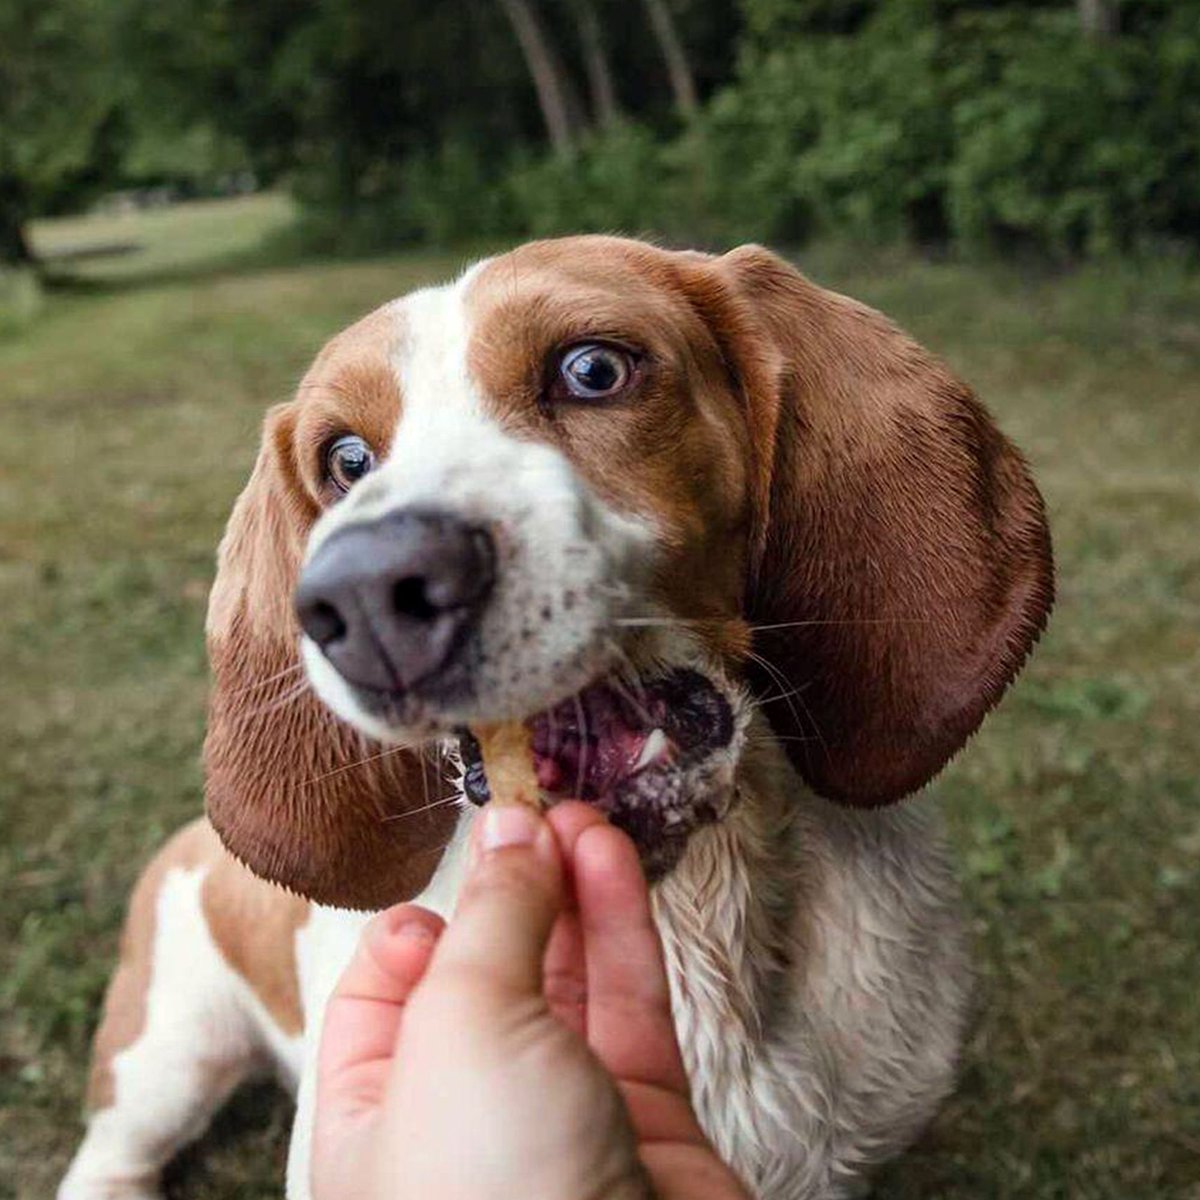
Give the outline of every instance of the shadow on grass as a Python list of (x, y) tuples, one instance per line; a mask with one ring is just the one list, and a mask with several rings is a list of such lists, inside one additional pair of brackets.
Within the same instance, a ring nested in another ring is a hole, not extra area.
[[(282, 1193), (286, 1167), (286, 1155), (294, 1107), (277, 1083), (267, 1079), (240, 1087), (231, 1101), (220, 1110), (206, 1134), (172, 1161), (163, 1175), (163, 1189), (166, 1200), (194, 1200), (198, 1197), (234, 1195), (247, 1198), (259, 1195), (258, 1187), (268, 1189), (260, 1194), (276, 1196)], [(247, 1163), (253, 1163), (253, 1178), (247, 1178)]]
[[(334, 262), (367, 259), (369, 255), (339, 255), (312, 253), (298, 246), (277, 246), (269, 242), (250, 250), (179, 265), (117, 275), (83, 274), (57, 268), (63, 256), (56, 255), (43, 260), (39, 265), (40, 283), (47, 291), (55, 294), (105, 297), (164, 287), (185, 286), (278, 269), (297, 268)], [(109, 251), (98, 250), (94, 253), (76, 252), (69, 257), (73, 260), (92, 260), (109, 255)], [(121, 250), (121, 256), (132, 250)]]
[[(325, 240), (315, 241), (309, 237), (301, 220), (267, 233), (258, 244), (235, 251), (173, 265), (105, 274), (98, 270), (87, 273), (58, 268), (64, 262), (92, 262), (108, 256), (124, 259), (141, 248), (137, 243), (71, 247), (69, 251), (45, 255), (37, 265), (40, 285), (48, 292), (63, 295), (106, 297), (163, 287), (188, 286), (271, 271), (360, 263), (418, 253), (436, 253), (450, 249), (417, 242), (397, 240), (374, 246), (356, 245), (340, 247)], [(457, 243), (452, 250), (467, 259), (497, 252), (496, 241)]]

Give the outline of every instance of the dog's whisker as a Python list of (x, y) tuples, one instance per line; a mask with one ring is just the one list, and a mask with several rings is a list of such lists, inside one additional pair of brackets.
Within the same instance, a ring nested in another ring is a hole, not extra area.
[(306, 676), (298, 685), (279, 696), (243, 714), (240, 719), (244, 721), (252, 721), (279, 711), (302, 698), (310, 692), (310, 685)]
[(298, 662), (276, 673), (238, 688), (230, 691), (229, 696), (234, 697), (242, 696), (293, 676), (304, 669), (302, 663)]
[(613, 624), (622, 627), (634, 628), (639, 627), (672, 627), (691, 626), (699, 624), (710, 624), (712, 623), (682, 618), (656, 617), (635, 617), (614, 618)]
[(447, 743), (439, 741), (436, 746), (437, 762), (437, 770), (439, 778), (442, 782), (448, 781), (449, 777), (448, 769), (449, 751)]
[(427, 769), (427, 761), (422, 754), (420, 762), (420, 774), (422, 781), (422, 787), (426, 808), (428, 808), (430, 800), (429, 793), (429, 781)]
[[(780, 699), (786, 702), (792, 718), (800, 728), (810, 728), (826, 753), (828, 749), (815, 718), (804, 701), (799, 689), (795, 689), (793, 694), (789, 694), (793, 689), (783, 672), (768, 660), (756, 652), (750, 651), (747, 656), (752, 661), (761, 666), (780, 689), (782, 694)], [(803, 720), (793, 701), (798, 701), (804, 712), (805, 720)]]
[(931, 619), (914, 617), (880, 617), (878, 618), (844, 618), (815, 619), (765, 624), (751, 624), (747, 627), (753, 632), (767, 632), (802, 627), (894, 625), (909, 624), (923, 625), (932, 623)]
[[(614, 688), (631, 706), (644, 722), (649, 723), (651, 719), (645, 700), (645, 690), (638, 671), (624, 649), (613, 639), (608, 639), (609, 645), (616, 657), (620, 659), (617, 671), (612, 674), (611, 679)], [(637, 693), (636, 699), (628, 690), (626, 683)], [(619, 672), (627, 672), (627, 678), (623, 681)]]
[(586, 713), (578, 694), (573, 697), (579, 729), (579, 741), (580, 755), (577, 770), (576, 798), (583, 799), (583, 785), (586, 775), (587, 740)]
[(787, 698), (788, 705), (794, 713), (793, 701), (800, 706), (809, 727), (812, 731), (812, 740), (818, 742), (826, 759), (830, 758), (830, 751), (815, 715), (805, 699), (803, 694), (810, 685), (811, 680), (795, 688), (792, 695)]
[(759, 707), (763, 707), (769, 704), (777, 703), (800, 696), (807, 685), (803, 685), (772, 695), (756, 698), (755, 702)]
[(341, 765), (326, 772), (304, 781), (300, 787), (307, 788), (341, 774), (370, 764), (410, 749), (404, 746), (392, 746), (375, 753), (346, 764)]
[(457, 796), (448, 796), (422, 805), (414, 809), (407, 810), (401, 813), (390, 814), (381, 818), (382, 823), (394, 822), (451, 805), (457, 804), (458, 800)]
[[(878, 618), (815, 619), (763, 624), (744, 623), (751, 632), (767, 632), (806, 627), (895, 625), (913, 624), (917, 625), (930, 624), (930, 618), (882, 617)], [(743, 624), (739, 617), (718, 617), (693, 619), (658, 616), (632, 616), (615, 618), (612, 624), (623, 627), (681, 627)]]
[(651, 723), (652, 717), (644, 703), (644, 691), (641, 700), (635, 697), (616, 675), (610, 676), (610, 682), (613, 688), (634, 710), (636, 714), (648, 727)]

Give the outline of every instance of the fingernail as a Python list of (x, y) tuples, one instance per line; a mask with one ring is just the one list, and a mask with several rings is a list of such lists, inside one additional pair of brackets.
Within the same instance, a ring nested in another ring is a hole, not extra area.
[(484, 852), (491, 851), (505, 847), (529, 846), (533, 844), (545, 826), (539, 816), (523, 805), (512, 805), (496, 806), (485, 808), (479, 844)]
[(433, 932), (418, 918), (401, 908), (387, 911), (380, 915), (375, 922), (375, 935), (388, 939), (420, 940), (429, 941), (433, 940)]
[(407, 942), (433, 943), (436, 939), (433, 931), (419, 921), (411, 921), (400, 924), (393, 932), (393, 937)]

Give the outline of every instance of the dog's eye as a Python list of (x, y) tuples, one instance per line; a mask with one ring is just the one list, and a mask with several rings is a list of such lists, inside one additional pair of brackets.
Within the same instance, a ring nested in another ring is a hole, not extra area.
[(598, 343), (584, 343), (568, 348), (561, 356), (558, 369), (561, 380), (570, 396), (586, 400), (607, 398), (619, 392), (628, 385), (634, 375), (634, 361), (629, 353), (617, 347)]
[(339, 491), (345, 492), (359, 479), (371, 471), (375, 464), (374, 453), (364, 439), (355, 435), (345, 435), (332, 442), (325, 452), (325, 475)]

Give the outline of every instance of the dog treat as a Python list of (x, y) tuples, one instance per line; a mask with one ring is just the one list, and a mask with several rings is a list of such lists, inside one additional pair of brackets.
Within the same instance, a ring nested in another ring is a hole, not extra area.
[(473, 732), (479, 744), (492, 804), (524, 804), (536, 809), (541, 807), (540, 790), (534, 766), (531, 733), (522, 722), (510, 721), (475, 727)]

